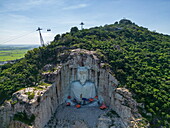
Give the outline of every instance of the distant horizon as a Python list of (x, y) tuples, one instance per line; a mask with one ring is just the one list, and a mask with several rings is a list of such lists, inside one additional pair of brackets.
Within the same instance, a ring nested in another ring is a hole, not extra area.
[(39, 44), (0, 44), (0, 48), (2, 46), (42, 46)]

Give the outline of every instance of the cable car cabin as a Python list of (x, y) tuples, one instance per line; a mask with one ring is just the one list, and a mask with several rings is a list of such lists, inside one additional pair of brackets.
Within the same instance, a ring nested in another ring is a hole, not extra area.
[(51, 31), (51, 29), (47, 29), (47, 31)]

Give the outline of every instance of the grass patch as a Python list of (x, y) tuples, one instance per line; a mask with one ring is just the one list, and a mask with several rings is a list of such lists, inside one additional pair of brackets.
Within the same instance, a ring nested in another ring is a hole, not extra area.
[(32, 48), (36, 46), (21, 46), (23, 47), (19, 46), (10, 46), (6, 45), (8, 46), (0, 46), (0, 61), (3, 61), (1, 62), (5, 61), (9, 61), (23, 58), (27, 51), (32, 49)]
[(15, 105), (18, 101), (16, 100), (14, 101), (13, 102), (12, 100), (11, 105)]
[(0, 61), (7, 61), (19, 59), (24, 57), (25, 53), (29, 50), (24, 49), (26, 50), (12, 50), (4, 51), (0, 51)]
[(42, 86), (45, 86), (47, 89), (47, 87), (53, 85), (51, 83), (47, 83), (43, 82), (39, 84)]
[(26, 93), (28, 96), (29, 101), (30, 100), (34, 98), (35, 94), (34, 92), (28, 92)]

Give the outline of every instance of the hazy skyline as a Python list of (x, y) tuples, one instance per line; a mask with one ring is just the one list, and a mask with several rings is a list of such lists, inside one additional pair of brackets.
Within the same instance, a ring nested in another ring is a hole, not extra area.
[[(88, 28), (98, 26), (102, 26), (106, 24), (112, 24), (117, 21), (123, 18), (129, 19), (139, 25), (147, 28), (152, 31), (155, 30), (160, 33), (162, 33), (170, 35), (170, 0), (47, 0), (10, 0), (0, 0), (0, 44), (39, 44), (39, 36), (37, 31), (35, 30), (39, 27), (43, 28), (42, 34), (45, 42), (52, 41), (55, 35), (64, 33), (70, 31), (70, 28), (76, 26), (80, 29), (80, 22), (85, 22), (85, 28)], [(50, 32), (46, 31), (49, 27), (52, 31)]]

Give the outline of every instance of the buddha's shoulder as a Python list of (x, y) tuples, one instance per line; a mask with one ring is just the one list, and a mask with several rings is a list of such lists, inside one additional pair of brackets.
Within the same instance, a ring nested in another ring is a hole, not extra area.
[(78, 81), (75, 81), (71, 82), (71, 84), (80, 84), (80, 82)]
[(86, 81), (86, 84), (93, 85), (94, 85), (94, 83), (90, 81)]

